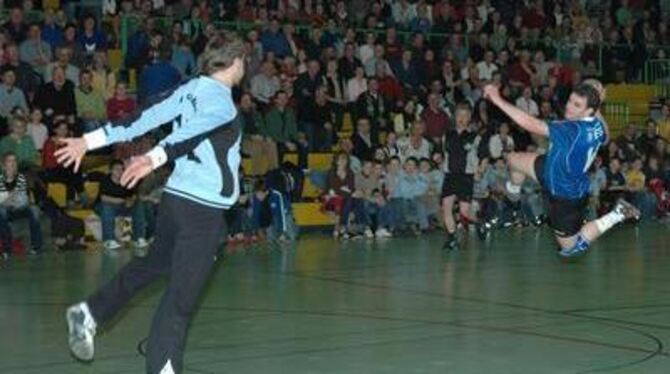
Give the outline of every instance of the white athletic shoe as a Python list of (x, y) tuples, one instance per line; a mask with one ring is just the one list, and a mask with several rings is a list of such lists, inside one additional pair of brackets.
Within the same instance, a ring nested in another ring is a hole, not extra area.
[(136, 248), (145, 248), (149, 246), (149, 242), (144, 238), (139, 238), (138, 240), (134, 242), (135, 249)]
[(68, 341), (70, 350), (74, 357), (82, 361), (92, 361), (94, 356), (94, 339), (96, 332), (96, 324), (86, 303), (83, 302), (72, 306), (66, 311), (66, 319), (68, 327), (69, 337)]
[(366, 228), (364, 234), (366, 238), (374, 238), (374, 234), (372, 230), (370, 228)]
[(159, 374), (174, 374), (174, 370), (171, 363), (171, 360), (168, 360), (166, 364), (162, 369)]
[(620, 214), (627, 219), (633, 218), (639, 221), (641, 213), (635, 206), (628, 202), (622, 199), (618, 199), (614, 209), (618, 214)]
[(117, 250), (121, 248), (122, 247), (120, 243), (118, 241), (114, 240), (107, 240), (109, 241), (105, 241), (103, 245), (106, 250)]
[(392, 234), (385, 228), (381, 228), (376, 231), (376, 237), (379, 238), (387, 238), (392, 237)]

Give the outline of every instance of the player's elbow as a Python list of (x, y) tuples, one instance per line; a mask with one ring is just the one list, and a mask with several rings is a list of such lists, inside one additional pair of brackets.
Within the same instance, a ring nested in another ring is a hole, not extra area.
[(549, 135), (549, 130), (548, 125), (544, 122), (536, 118), (530, 117), (526, 122), (524, 127), (530, 132), (536, 134), (536, 135), (547, 136)]

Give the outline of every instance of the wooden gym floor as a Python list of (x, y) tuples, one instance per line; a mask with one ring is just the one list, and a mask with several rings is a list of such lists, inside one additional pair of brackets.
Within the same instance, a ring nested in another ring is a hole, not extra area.
[[(638, 226), (621, 226), (597, 243), (585, 259), (568, 265), (557, 260), (548, 230), (518, 229), (497, 232), (484, 244), (469, 232), (463, 240), (463, 251), (443, 253), (441, 234), (378, 241), (357, 240), (337, 243), (325, 235), (309, 234), (293, 245), (227, 249), (216, 268), (191, 328), (186, 354), (186, 373), (665, 373), (669, 372), (670, 316), (670, 248), (666, 223), (648, 223)], [(0, 265), (0, 373), (143, 373), (144, 363), (140, 351), (164, 282), (150, 287), (131, 303), (121, 317), (97, 336), (96, 360), (87, 366), (75, 362), (68, 354), (63, 316), (66, 306), (88, 295), (132, 256), (128, 249), (115, 258), (98, 251), (59, 254), (51, 252), (34, 259), (13, 259)]]

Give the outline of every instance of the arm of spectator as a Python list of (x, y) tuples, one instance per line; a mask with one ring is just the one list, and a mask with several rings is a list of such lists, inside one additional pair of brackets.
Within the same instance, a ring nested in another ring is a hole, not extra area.
[(521, 127), (534, 134), (545, 136), (545, 137), (549, 135), (549, 128), (546, 122), (529, 115), (522, 110), (516, 107), (502, 98), (497, 87), (493, 85), (487, 85), (484, 90), (485, 97), (504, 112), (508, 116)]

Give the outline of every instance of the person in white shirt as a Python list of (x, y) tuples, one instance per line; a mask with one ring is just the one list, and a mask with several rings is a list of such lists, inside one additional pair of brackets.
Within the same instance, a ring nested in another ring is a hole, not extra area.
[(272, 62), (267, 61), (262, 64), (260, 73), (254, 76), (251, 80), (251, 93), (254, 99), (264, 104), (269, 104), (271, 100), (280, 89), (280, 81), (276, 74), (276, 70)]
[(484, 60), (479, 62), (476, 66), (479, 74), (479, 79), (485, 81), (491, 81), (493, 78), (493, 74), (498, 70), (498, 66), (494, 62), (494, 51), (487, 51), (484, 56)]
[(381, 44), (376, 44), (374, 50), (374, 55), (365, 62), (363, 63), (365, 68), (365, 73), (367, 77), (375, 76), (377, 72), (379, 64), (382, 63), (388, 75), (395, 76), (392, 70), (388, 61), (385, 57), (385, 47)]
[(374, 33), (366, 33), (366, 43), (360, 46), (357, 52), (359, 60), (364, 64), (366, 64), (368, 60), (374, 56), (375, 45), (376, 39)]
[(356, 102), (356, 101), (360, 95), (367, 91), (367, 81), (365, 77), (365, 73), (363, 68), (359, 66), (355, 70), (355, 76), (347, 82), (347, 101), (350, 102)]
[(71, 48), (62, 46), (64, 47), (59, 47), (56, 51), (56, 56), (57, 60), (53, 62), (48, 65), (45, 71), (44, 80), (45, 83), (50, 83), (53, 79), (53, 71), (55, 67), (60, 66), (64, 70), (67, 80), (69, 80), (75, 84), (75, 86), (79, 86), (80, 71), (81, 70), (74, 65), (70, 63), (73, 53)]
[(425, 131), (425, 123), (421, 120), (416, 120), (412, 125), (412, 129), (410, 134), (401, 138), (397, 143), (400, 153), (399, 155), (402, 162), (411, 157), (413, 157), (417, 159), (430, 158), (431, 152), (431, 143), (424, 137)]
[(493, 135), (489, 140), (489, 151), (491, 158), (496, 159), (502, 157), (506, 153), (515, 151), (515, 144), (513, 139), (508, 132), (510, 131), (508, 123), (501, 123), (498, 134)]
[(548, 82), (549, 72), (553, 64), (546, 61), (545, 56), (543, 51), (539, 50), (535, 54), (533, 62), (533, 66), (535, 67), (537, 74), (541, 84), (545, 84)]
[(392, 5), (392, 14), (394, 21), (398, 24), (403, 25), (407, 25), (412, 20), (417, 17), (416, 5), (411, 2), (407, 0), (399, 0)]
[(31, 113), (30, 118), (27, 129), (28, 134), (34, 142), (35, 148), (36, 150), (41, 151), (45, 143), (49, 136), (47, 127), (45, 125), (42, 121), (43, 116), (41, 110), (38, 108), (34, 108)]
[(522, 96), (517, 99), (515, 104), (517, 108), (521, 109), (526, 113), (530, 115), (535, 117), (539, 116), (539, 108), (536, 102), (532, 98), (532, 91), (530, 87), (531, 86), (527, 86), (523, 89)]

